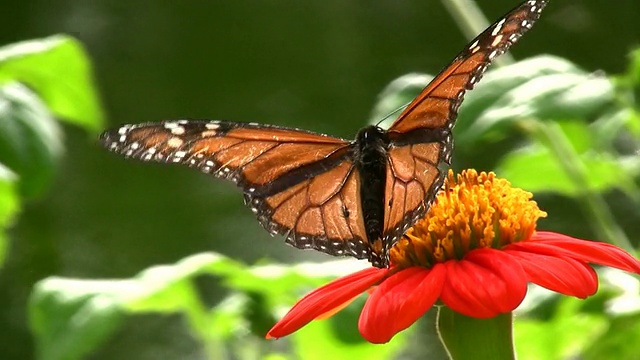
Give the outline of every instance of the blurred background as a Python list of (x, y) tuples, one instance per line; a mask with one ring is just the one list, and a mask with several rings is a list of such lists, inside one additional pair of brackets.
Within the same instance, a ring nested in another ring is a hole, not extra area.
[[(113, 1), (29, 0), (4, 3), (0, 15), (0, 45), (62, 33), (76, 37), (85, 46), (93, 65), (93, 74), (109, 128), (125, 123), (191, 118), (248, 121), (298, 127), (350, 139), (368, 120), (379, 93), (393, 79), (411, 72), (435, 74), (468, 42), (440, 0), (325, 1)], [(35, 282), (52, 275), (85, 279), (128, 278), (150, 266), (175, 262), (191, 254), (212, 250), (251, 264), (266, 259), (283, 262), (328, 259), (324, 255), (293, 249), (265, 232), (242, 203), (242, 195), (234, 186), (185, 168), (127, 161), (103, 150), (96, 142), (98, 134), (66, 123), (64, 130), (64, 150), (51, 187), (27, 201), (10, 230), (7, 258), (0, 274), (0, 359), (26, 359), (34, 357), (34, 342), (27, 324), (27, 299)], [(511, 51), (516, 60), (545, 53), (563, 57), (589, 72), (622, 73), (627, 69), (629, 52), (640, 44), (637, 22), (640, 6), (638, 1), (552, 1), (535, 27)], [(126, 358), (199, 358), (195, 344), (182, 329), (178, 317), (139, 316), (130, 321), (92, 355), (93, 359)], [(565, 198), (542, 194), (537, 202), (552, 215), (565, 214), (565, 222), (546, 227), (584, 238), (595, 238), (581, 214), (572, 211), (574, 204)], [(478, 4), (491, 22), (519, 3), (513, 0), (480, 0)], [(457, 149), (452, 158), (457, 169), (473, 167), (491, 171), (490, 164), (479, 166), (456, 157)], [(217, 284), (203, 284), (206, 297), (219, 300)], [(638, 217), (625, 218), (627, 231), (637, 227)]]

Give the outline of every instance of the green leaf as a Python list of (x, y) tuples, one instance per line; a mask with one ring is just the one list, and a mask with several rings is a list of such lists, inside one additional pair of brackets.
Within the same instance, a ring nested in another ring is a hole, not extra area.
[(567, 359), (571, 358), (590, 359), (635, 359), (635, 355), (640, 353), (640, 345), (637, 341), (640, 331), (640, 305), (639, 297), (640, 283), (634, 274), (628, 274), (616, 269), (602, 268), (598, 270), (600, 284), (598, 292), (585, 300), (564, 296), (536, 286), (531, 287), (524, 303), (517, 310), (518, 316), (515, 325), (516, 344), (519, 359)]
[(496, 103), (502, 99), (507, 93), (534, 79), (547, 76), (561, 74), (584, 74), (585, 72), (572, 63), (564, 59), (547, 55), (543, 55), (522, 60), (510, 65), (501, 67), (495, 67), (489, 70), (473, 91), (468, 92), (460, 109), (457, 125), (457, 132), (466, 133), (476, 120), (489, 108), (496, 107)]
[[(531, 192), (548, 191), (575, 197), (582, 194), (583, 189), (578, 189), (575, 183), (564, 170), (555, 154), (544, 143), (536, 142), (505, 155), (497, 165), (496, 172), (502, 177), (509, 179), (514, 186), (526, 189)], [(596, 191), (603, 191), (618, 188), (630, 194), (638, 193), (634, 181), (634, 171), (625, 163), (604, 151), (597, 151), (595, 144), (598, 135), (593, 134), (594, 129), (581, 122), (559, 122), (560, 128), (574, 150), (578, 155), (582, 166), (588, 169), (589, 176), (585, 179), (589, 188)]]
[(11, 225), (17, 213), (20, 209), (20, 201), (16, 187), (17, 178), (14, 173), (0, 163), (0, 268), (4, 262), (7, 252), (7, 245), (8, 243), (5, 232), (7, 228)]
[(635, 359), (640, 352), (640, 343), (637, 341), (640, 337), (640, 314), (636, 314), (616, 318), (612, 320), (606, 332), (607, 336), (592, 342), (583, 353), (581, 358), (587, 360), (610, 359)]
[(522, 360), (545, 359), (565, 359), (578, 357), (588, 345), (597, 342), (598, 337), (607, 329), (607, 322), (604, 316), (596, 314), (588, 314), (580, 311), (584, 304), (582, 300), (562, 296), (552, 318), (546, 321), (532, 319), (520, 315), (515, 323), (515, 341), (518, 358)]
[[(50, 354), (55, 354), (56, 358), (75, 359), (81, 358), (106, 340), (118, 327), (127, 314), (139, 313), (182, 314), (191, 333), (201, 341), (208, 355), (213, 358), (227, 358), (228, 350), (240, 354), (264, 353), (265, 349), (276, 349), (283, 342), (267, 341), (263, 339), (266, 330), (275, 323), (273, 308), (285, 309), (301, 295), (331, 278), (361, 269), (364, 263), (343, 260), (320, 264), (305, 263), (293, 266), (271, 265), (248, 267), (215, 253), (204, 253), (189, 257), (173, 265), (158, 266), (147, 269), (132, 279), (120, 280), (84, 280), (53, 278), (42, 280), (37, 284), (31, 297), (30, 316), (39, 354), (46, 358)], [(330, 331), (332, 338), (322, 340), (328, 347), (331, 343), (341, 350), (343, 359), (365, 350), (373, 358), (387, 358), (386, 352), (363, 341), (357, 332), (357, 315), (346, 319), (354, 331), (346, 342), (343, 329)], [(210, 309), (202, 303), (193, 280), (202, 275), (210, 275), (220, 278), (222, 283), (235, 290), (217, 305)], [(395, 340), (388, 348), (395, 349), (402, 343)], [(316, 335), (312, 330), (301, 336)]]
[(10, 45), (0, 48), (0, 84), (12, 81), (18, 81), (27, 85), (41, 96), (53, 114), (72, 123), (93, 131), (97, 131), (103, 127), (104, 117), (95, 88), (90, 61), (81, 44), (76, 40), (68, 36), (58, 35), (42, 39), (26, 41)]
[(636, 49), (631, 52), (630, 56), (629, 67), (626, 75), (628, 79), (632, 85), (640, 85), (640, 49)]
[(133, 284), (122, 282), (75, 280), (52, 277), (39, 282), (35, 287), (30, 299), (29, 307), (30, 327), (35, 336), (38, 359), (79, 359), (83, 358), (107, 339), (119, 326), (124, 318), (124, 313), (121, 302), (117, 295), (124, 293), (134, 288)]
[(40, 194), (53, 178), (55, 162), (62, 152), (62, 133), (59, 125), (51, 115), (46, 107), (32, 91), (23, 85), (13, 82), (0, 87), (0, 161), (18, 175), (20, 179), (19, 185), (22, 193), (27, 196), (34, 196)]
[(537, 77), (504, 93), (496, 102), (482, 112), (466, 130), (458, 133), (457, 142), (462, 147), (471, 147), (476, 142), (484, 138), (490, 138), (505, 137), (513, 127), (518, 125), (518, 120), (530, 118), (541, 120), (570, 119), (587, 119), (612, 104), (613, 98), (613, 85), (607, 78), (583, 74), (565, 73), (567, 74), (554, 74)]
[(191, 256), (180, 261), (174, 265), (155, 266), (140, 273), (134, 280), (137, 288), (136, 292), (130, 292), (121, 295), (126, 296), (125, 307), (132, 312), (173, 312), (180, 311), (192, 305), (194, 293), (191, 292), (192, 281), (196, 277), (203, 274), (207, 274), (224, 277), (242, 271), (242, 265), (221, 255), (213, 253), (203, 253)]
[(300, 296), (317, 287), (325, 284), (336, 277), (346, 275), (361, 270), (366, 263), (349, 260), (335, 260), (319, 263), (300, 263), (293, 265), (280, 265), (276, 264), (252, 267), (243, 272), (238, 271), (233, 276), (226, 279), (225, 284), (234, 289), (249, 293), (259, 293), (267, 295), (271, 299), (272, 305), (293, 304)]
[(597, 295), (604, 306), (596, 310), (600, 313), (606, 311), (609, 324), (606, 332), (602, 332), (599, 339), (588, 344), (582, 355), (583, 359), (592, 360), (607, 358), (616, 359), (633, 359), (640, 351), (640, 344), (637, 340), (640, 336), (640, 281), (633, 275), (609, 268), (603, 268), (598, 271), (601, 281), (601, 288)]
[[(404, 334), (399, 334), (394, 337), (393, 341), (382, 345), (372, 345), (361, 338), (357, 332), (357, 317), (336, 323), (338, 327), (348, 328), (358, 336), (357, 340), (347, 341), (338, 337), (331, 320), (338, 321), (333, 318), (314, 321), (292, 335), (293, 349), (300, 359), (308, 360), (333, 359), (339, 360), (364, 359), (372, 360), (381, 359), (391, 359), (393, 354), (398, 352), (406, 342), (406, 338)], [(349, 310), (345, 309), (339, 315)], [(359, 305), (357, 312), (362, 308)], [(345, 328), (340, 330), (344, 332)]]
[[(532, 146), (506, 155), (497, 167), (496, 172), (502, 177), (508, 179), (515, 186), (535, 193), (541, 191), (554, 192), (573, 197), (580, 195), (580, 189), (576, 189), (575, 184), (563, 170), (554, 155), (544, 148), (537, 146)], [(584, 164), (589, 170), (588, 184), (591, 189), (602, 191), (614, 188), (627, 187), (632, 186), (633, 177), (626, 177), (624, 168), (618, 161), (602, 156), (582, 156)]]
[(127, 313), (184, 313), (192, 331), (206, 341), (209, 326), (207, 314), (193, 286), (193, 279), (200, 274), (207, 274), (228, 276), (238, 270), (238, 264), (231, 260), (213, 253), (205, 253), (192, 256), (181, 261), (174, 265), (160, 266), (149, 268), (133, 279), (121, 280), (85, 280), (67, 279), (54, 277), (45, 279), (37, 283), (31, 296), (29, 311), (31, 328), (35, 336), (40, 358), (47, 359), (79, 359), (104, 342), (119, 326)]

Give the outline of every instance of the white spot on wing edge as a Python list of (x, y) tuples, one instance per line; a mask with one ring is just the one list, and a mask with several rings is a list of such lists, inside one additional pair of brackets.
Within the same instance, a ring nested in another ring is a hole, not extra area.
[(496, 35), (491, 44), (492, 47), (497, 47), (495, 46), (499, 45), (503, 38), (503, 35)]
[(184, 142), (183, 140), (177, 137), (173, 137), (168, 140), (167, 141), (167, 145), (172, 148), (177, 148), (181, 146)]
[(177, 126), (171, 129), (171, 133), (174, 135), (183, 135), (185, 132), (185, 128), (181, 126)]
[(502, 28), (502, 27), (506, 20), (506, 18), (503, 18), (496, 24), (491, 34), (493, 36), (499, 35), (498, 34)]

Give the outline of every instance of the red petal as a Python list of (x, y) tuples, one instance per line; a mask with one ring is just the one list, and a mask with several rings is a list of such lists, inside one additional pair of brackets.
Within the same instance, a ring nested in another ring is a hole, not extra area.
[(311, 292), (298, 301), (280, 321), (274, 325), (272, 329), (267, 333), (266, 338), (279, 338), (291, 334), (319, 316), (330, 311), (357, 296), (378, 282), (387, 275), (389, 269), (382, 269), (371, 267), (335, 280)]
[(527, 289), (527, 278), (521, 266), (514, 258), (503, 252), (495, 249), (484, 248), (474, 250), (468, 253), (463, 260), (446, 262), (447, 272), (447, 277), (442, 291), (441, 300), (454, 311), (474, 318), (489, 318), (505, 312), (509, 312), (516, 308), (523, 300)]
[(510, 249), (504, 249), (505, 252), (517, 258), (527, 275), (529, 281), (556, 292), (580, 298), (585, 298), (596, 293), (598, 286), (598, 282), (597, 275), (593, 268), (584, 262), (564, 256), (551, 256)]
[(361, 313), (359, 321), (359, 329), (364, 338), (373, 343), (386, 343), (397, 333), (407, 328), (431, 308), (439, 296), (446, 276), (445, 267), (437, 263), (431, 270), (419, 267), (413, 267), (402, 270), (386, 279), (378, 286), (368, 299)]
[(531, 240), (508, 245), (504, 249), (515, 249), (554, 256), (561, 254), (578, 260), (601, 265), (608, 266), (631, 272), (640, 274), (640, 262), (627, 252), (613, 245), (605, 243), (578, 239), (557, 233), (540, 231), (535, 233)]

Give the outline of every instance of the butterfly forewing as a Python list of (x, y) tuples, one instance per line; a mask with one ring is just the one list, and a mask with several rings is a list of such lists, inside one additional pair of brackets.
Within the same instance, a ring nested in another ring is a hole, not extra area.
[(466, 90), (470, 90), (479, 81), (487, 67), (494, 58), (508, 50), (533, 24), (539, 17), (548, 0), (532, 0), (523, 3), (511, 11), (484, 31), (468, 44), (465, 48), (445, 69), (441, 71), (405, 109), (391, 127), (390, 131), (405, 133), (418, 128), (433, 128), (446, 127), (451, 129)]
[(227, 178), (247, 188), (268, 184), (282, 176), (290, 170), (316, 163), (338, 150), (349, 145), (344, 140), (300, 130), (264, 125), (215, 121), (194, 121), (181, 120), (156, 123), (150, 123), (124, 126), (116, 130), (105, 132), (100, 139), (106, 148), (129, 157), (149, 161), (186, 164), (218, 177)]

